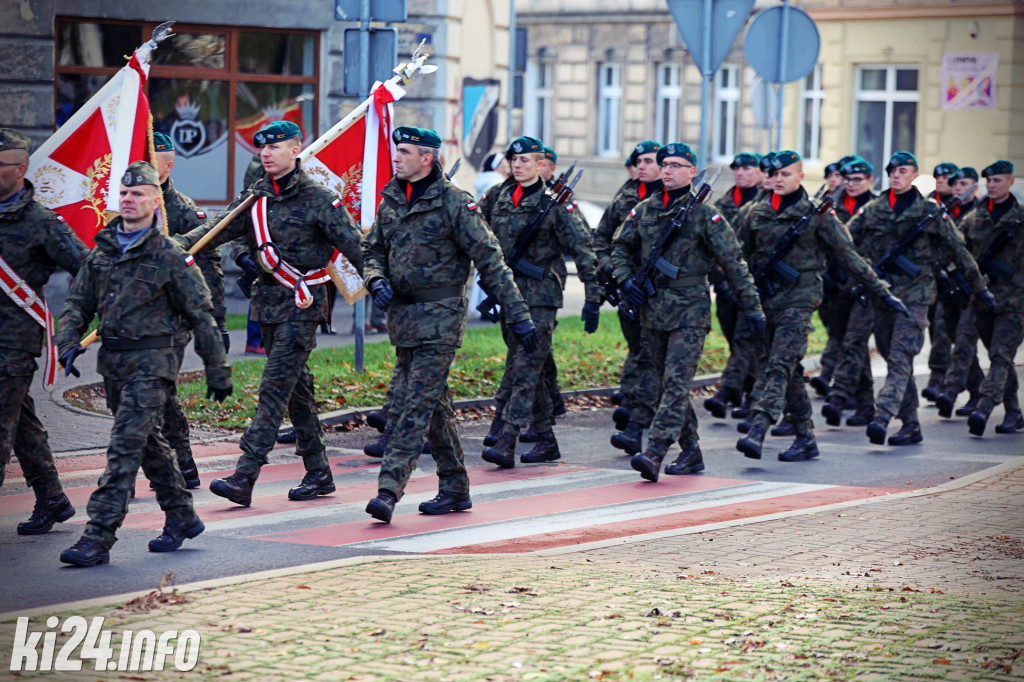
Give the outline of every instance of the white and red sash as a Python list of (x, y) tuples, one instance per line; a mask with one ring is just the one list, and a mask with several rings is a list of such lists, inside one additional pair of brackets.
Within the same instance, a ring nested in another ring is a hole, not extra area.
[(0, 287), (9, 298), (44, 329), (47, 345), (47, 351), (44, 375), (44, 387), (48, 390), (54, 386), (58, 365), (57, 351), (52, 342), (52, 317), (45, 303), (4, 259), (0, 256)]
[(313, 269), (303, 273), (285, 261), (271, 241), (267, 217), (267, 197), (261, 197), (252, 205), (251, 214), (257, 248), (257, 257), (262, 268), (269, 273), (281, 284), (294, 292), (296, 306), (303, 309), (309, 307), (314, 300), (308, 287), (327, 283), (331, 280), (326, 268)]

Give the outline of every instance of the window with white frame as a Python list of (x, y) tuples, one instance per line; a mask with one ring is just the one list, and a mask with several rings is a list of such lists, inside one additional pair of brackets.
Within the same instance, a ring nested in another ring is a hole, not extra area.
[(597, 155), (602, 156), (617, 156), (621, 153), (620, 136), (620, 125), (622, 92), (621, 77), (621, 65), (615, 64), (600, 64), (598, 70), (598, 132)]
[(657, 66), (656, 71), (655, 109), (656, 113), (655, 128), (655, 139), (664, 144), (668, 144), (678, 139), (678, 117), (681, 99), (680, 65), (673, 63), (664, 63)]
[(819, 161), (821, 145), (821, 116), (824, 99), (824, 92), (822, 84), (822, 65), (818, 65), (803, 79), (801, 87), (801, 117), (799, 150), (804, 159)]
[[(919, 72), (917, 66), (894, 65), (872, 65), (857, 67), (854, 152), (867, 160), (881, 170), (895, 151), (915, 151), (917, 115), (919, 96), (918, 84)], [(876, 185), (881, 188), (887, 180), (884, 173), (876, 173)]]
[(526, 80), (526, 92), (524, 118), (524, 133), (542, 140), (548, 145), (553, 141), (552, 118), (553, 88), (554, 65), (550, 61), (530, 61), (527, 67)]
[(722, 65), (715, 77), (713, 120), (713, 139), (712, 146), (714, 159), (719, 162), (731, 161), (735, 154), (737, 133), (737, 113), (739, 97), (739, 70), (737, 66), (731, 65)]

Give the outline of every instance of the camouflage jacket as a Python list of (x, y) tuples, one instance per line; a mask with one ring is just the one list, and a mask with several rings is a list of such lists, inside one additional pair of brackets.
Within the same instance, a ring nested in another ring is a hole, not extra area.
[(926, 209), (938, 211), (936, 219), (930, 222), (924, 234), (913, 242), (903, 255), (921, 269), (916, 277), (912, 277), (895, 267), (886, 274), (895, 294), (907, 305), (931, 305), (936, 299), (935, 271), (951, 260), (960, 268), (976, 291), (985, 289), (984, 282), (957, 229), (941, 207), (925, 199), (915, 187), (907, 191), (914, 193), (913, 204), (897, 216), (889, 204), (891, 190), (886, 191), (859, 209), (848, 223), (849, 231), (856, 236), (858, 250), (870, 263), (875, 263), (886, 255), (900, 239), (911, 232), (926, 215)]
[[(115, 235), (123, 219), (116, 217), (96, 235), (96, 248), (89, 253), (72, 285), (60, 317), (59, 331), (54, 341), (62, 354), (78, 343), (95, 314), (99, 316), (98, 332), (105, 341), (114, 338), (132, 340), (169, 336), (177, 347), (188, 342), (188, 329), (192, 328), (196, 339), (196, 349), (210, 372), (215, 369), (228, 374), (223, 345), (212, 316), (208, 290), (195, 261), (155, 227), (123, 253)], [(150, 349), (113, 350), (104, 345), (98, 353), (97, 370), (105, 377), (122, 382), (140, 376), (153, 376), (176, 381), (180, 361), (179, 349), (173, 346)]]
[(611, 261), (612, 243), (616, 232), (629, 215), (632, 210), (640, 201), (638, 191), (640, 180), (629, 179), (617, 191), (612, 200), (605, 210), (594, 233), (594, 248), (601, 270), (610, 272), (612, 268)]
[[(48, 209), (34, 199), (34, 190), (31, 182), (25, 179), (25, 189), (20, 197), (8, 205), (0, 206), (0, 254), (7, 263), (32, 289), (41, 298), (45, 297), (44, 286), (58, 266), (74, 275), (88, 252), (88, 248), (59, 215)], [(40, 356), (45, 341), (43, 328), (5, 294), (0, 293), (0, 348), (23, 351), (34, 356)], [(58, 311), (52, 310), (55, 317)]]
[[(754, 197), (741, 205), (736, 203), (735, 194), (737, 188), (733, 186), (713, 203), (714, 207), (735, 233), (735, 227), (738, 223), (737, 219), (743, 209), (757, 201), (760, 192), (755, 193)], [(717, 286), (719, 282), (725, 281), (727, 277), (721, 267), (714, 265), (709, 275), (709, 281)]]
[(509, 269), (505, 265), (496, 238), (487, 226), (471, 196), (448, 181), (437, 168), (439, 176), (410, 207), (402, 184), (394, 178), (384, 188), (374, 224), (363, 244), (365, 279), (368, 285), (377, 279), (387, 279), (397, 296), (388, 309), (390, 340), (396, 347), (409, 347), (432, 343), (461, 346), (466, 327), (467, 297), (463, 295), (427, 302), (401, 302), (401, 295), (444, 287), (467, 285), (472, 260), (485, 287), (499, 298), (507, 320), (512, 323), (529, 319), (529, 312)]
[[(523, 259), (545, 271), (544, 279), (538, 280), (514, 271), (515, 281), (529, 307), (562, 307), (564, 279), (559, 268), (566, 252), (573, 254), (579, 276), (585, 287), (587, 301), (598, 303), (602, 301), (602, 293), (596, 282), (597, 261), (593, 251), (590, 231), (581, 230), (579, 221), (574, 220), (569, 213), (575, 208), (571, 204), (568, 208), (556, 206), (549, 211)], [(508, 253), (521, 233), (543, 208), (542, 201), (549, 202), (543, 190), (522, 198), (518, 207), (513, 204), (511, 193), (517, 182), (511, 176), (502, 186), (492, 216), (491, 227), (504, 253)]]
[(489, 226), (491, 221), (494, 207), (496, 205), (498, 195), (505, 181), (492, 186), (485, 192), (479, 203), (480, 209), (483, 217)]
[[(324, 267), (336, 247), (361, 273), (362, 253), (360, 248), (361, 234), (342, 202), (298, 167), (286, 185), (277, 193), (271, 178), (264, 174), (225, 209), (224, 216), (251, 194), (268, 199), (267, 218), (271, 241), (275, 244), (284, 260), (302, 272)], [(295, 304), (293, 291), (276, 281), (268, 274), (263, 274), (253, 288), (251, 319), (265, 323), (281, 323), (291, 320), (322, 321), (328, 318), (327, 288), (330, 284), (309, 287), (315, 301), (307, 309), (300, 309)], [(257, 245), (253, 231), (251, 212), (247, 210), (212, 239), (206, 248), (211, 249), (235, 239), (242, 239), (253, 259), (258, 263)], [(177, 238), (185, 248), (191, 247), (216, 224), (220, 217)]]
[[(1009, 199), (1014, 205), (996, 223), (992, 220), (987, 199), (980, 201), (978, 205), (964, 220), (961, 226), (963, 230), (968, 248), (976, 259), (983, 256), (997, 237), (1012, 225), (1016, 224), (1013, 236), (1005, 246), (992, 256), (998, 261), (997, 266), (1003, 266), (1013, 274), (1009, 279), (993, 271), (989, 264), (985, 264), (988, 286), (1001, 310), (1024, 310), (1024, 209), (1012, 194)], [(976, 305), (980, 311), (988, 312), (986, 308)]]
[[(866, 284), (871, 292), (883, 297), (889, 294), (888, 285), (877, 277), (870, 266), (855, 250), (849, 232), (830, 212), (812, 219), (782, 259), (784, 263), (800, 273), (798, 280), (792, 284), (772, 279), (776, 294), (762, 301), (767, 309), (782, 310), (789, 308), (817, 308), (822, 301), (823, 285), (820, 273), (823, 267), (826, 249), (832, 251), (839, 265), (854, 278)], [(798, 189), (802, 196), (799, 201), (778, 213), (772, 205), (773, 194), (769, 194), (750, 208), (745, 215), (742, 230), (748, 242), (748, 249), (752, 256), (751, 266), (755, 273), (759, 264), (767, 260), (789, 228), (814, 209), (804, 190)]]
[[(642, 309), (641, 325), (656, 330), (669, 331), (686, 326), (711, 329), (710, 298), (707, 284), (690, 278), (705, 279), (715, 262), (722, 267), (732, 283), (745, 313), (751, 315), (762, 312), (753, 281), (741, 253), (740, 245), (728, 223), (712, 206), (699, 205), (666, 245), (661, 257), (680, 269), (674, 281), (659, 271), (654, 278), (656, 293)], [(680, 197), (665, 207), (662, 201), (666, 190), (662, 189), (638, 204), (616, 234), (612, 250), (613, 276), (620, 285), (629, 277), (635, 274), (634, 254), (639, 254), (641, 262), (646, 259), (655, 243), (668, 227), (685, 198)]]
[[(163, 189), (163, 198), (166, 211), (169, 236), (187, 233), (207, 221), (207, 214), (197, 206), (193, 200), (175, 189), (173, 181), (169, 179)], [(213, 314), (218, 323), (223, 322), (226, 313), (224, 298), (224, 278), (221, 262), (221, 255), (219, 249), (205, 248), (194, 256), (210, 292)]]

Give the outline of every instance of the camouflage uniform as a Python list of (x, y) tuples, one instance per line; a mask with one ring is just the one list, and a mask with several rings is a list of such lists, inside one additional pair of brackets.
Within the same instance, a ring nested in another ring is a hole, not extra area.
[[(875, 305), (874, 333), (878, 349), (887, 362), (888, 372), (883, 386), (876, 397), (876, 418), (887, 422), (895, 415), (905, 424), (918, 422), (918, 397), (913, 375), (913, 360), (923, 347), (924, 331), (928, 327), (927, 310), (936, 298), (934, 270), (946, 258), (955, 263), (966, 275), (977, 292), (986, 288), (977, 267), (951, 220), (940, 214), (903, 254), (922, 269), (915, 279), (895, 268), (889, 273), (894, 295), (900, 298), (911, 312), (909, 318)], [(866, 258), (875, 263), (887, 254), (896, 241), (913, 230), (928, 210), (943, 211), (926, 200), (915, 187), (906, 191), (913, 193), (913, 203), (897, 216), (890, 204), (892, 190), (888, 190), (859, 210), (850, 222), (850, 232), (863, 232), (859, 248)]]
[[(586, 300), (600, 304), (602, 296), (596, 281), (597, 262), (593, 250), (590, 230), (581, 230), (580, 223), (571, 216), (572, 206), (565, 208), (556, 206), (548, 213), (523, 258), (546, 272), (543, 280), (536, 280), (514, 272), (514, 279), (530, 309), (530, 316), (536, 326), (540, 342), (537, 350), (530, 354), (523, 352), (519, 344), (507, 329), (516, 320), (502, 317), (503, 334), (509, 345), (499, 395), (509, 395), (507, 402), (500, 406), (505, 431), (511, 433), (534, 426), (539, 434), (551, 431), (551, 398), (541, 381), (543, 364), (550, 351), (556, 314), (563, 302), (564, 252), (572, 252), (586, 292)], [(512, 200), (512, 191), (518, 183), (511, 177), (502, 184), (492, 215), (491, 227), (504, 253), (511, 250), (521, 230), (525, 229), (542, 208), (545, 195), (542, 189), (522, 198), (517, 207)]]
[[(309, 287), (314, 302), (303, 310), (296, 306), (292, 290), (277, 282), (270, 274), (262, 273), (253, 288), (250, 317), (260, 323), (267, 360), (262, 376), (256, 415), (239, 442), (243, 452), (235, 471), (255, 481), (274, 444), (286, 407), (297, 434), (296, 454), (302, 457), (307, 472), (328, 468), (324, 438), (317, 414), (313, 380), (307, 364), (308, 356), (316, 346), (316, 333), (319, 323), (328, 318), (326, 285)], [(268, 200), (267, 219), (270, 236), (284, 260), (302, 272), (323, 267), (336, 247), (357, 268), (361, 268), (360, 233), (344, 206), (332, 193), (308, 177), (300, 166), (276, 183), (265, 173), (224, 211), (229, 212), (251, 193)], [(211, 249), (234, 239), (243, 239), (253, 259), (259, 261), (250, 211), (246, 211), (214, 237), (206, 248)], [(216, 224), (216, 219), (178, 238), (188, 246), (194, 244)]]
[[(647, 452), (656, 457), (663, 457), (672, 443), (680, 440), (685, 425), (696, 423), (689, 397), (689, 391), (707, 332), (711, 329), (710, 304), (707, 276), (714, 260), (724, 269), (734, 286), (743, 308), (748, 315), (762, 314), (760, 303), (739, 244), (727, 222), (711, 207), (698, 204), (676, 235), (668, 241), (661, 257), (679, 268), (678, 276), (672, 280), (660, 272), (654, 277), (655, 294), (639, 312), (660, 385), (660, 391), (648, 390), (643, 396), (657, 401), (649, 437)], [(686, 195), (664, 203), (670, 195), (663, 189), (638, 204), (616, 235), (612, 249), (613, 276), (620, 285), (635, 273), (634, 253), (642, 262), (671, 223)], [(680, 442), (684, 451), (695, 444)], [(689, 428), (690, 433), (695, 437), (696, 428)]]
[(425, 435), (437, 465), (440, 493), (462, 494), (470, 489), (461, 445), (455, 424), (453, 403), (447, 382), (449, 368), (466, 331), (467, 302), (465, 287), (473, 262), (485, 287), (501, 300), (504, 318), (510, 323), (529, 319), (529, 313), (495, 240), (469, 194), (448, 182), (439, 166), (435, 166), (436, 179), (410, 207), (401, 181), (393, 179), (384, 187), (376, 220), (363, 245), (366, 284), (385, 278), (395, 291), (388, 313), (390, 340), (396, 348), (397, 361), (392, 382), (391, 414), (396, 414), (397, 424), (384, 455), (378, 486), (400, 499), (418, 458)]
[(56, 342), (63, 354), (76, 345), (95, 314), (99, 316), (99, 332), (103, 345), (98, 354), (97, 369), (103, 376), (108, 405), (115, 419), (107, 452), (107, 466), (87, 506), (90, 519), (83, 535), (109, 549), (116, 541), (115, 535), (127, 511), (129, 498), (140, 464), (156, 491), (157, 501), (166, 515), (166, 526), (182, 524), (195, 518), (192, 499), (161, 430), (166, 403), (174, 388), (180, 364), (179, 346), (188, 342), (188, 327), (195, 331), (197, 351), (206, 363), (208, 382), (230, 385), (230, 369), (226, 364), (223, 346), (212, 316), (208, 291), (200, 273), (188, 256), (154, 226), (123, 253), (116, 234), (123, 220), (118, 216), (96, 235), (96, 243), (74, 281), (62, 312)]
[[(35, 413), (30, 387), (45, 341), (43, 328), (7, 296), (0, 294), (0, 383), (4, 387), (0, 394), (0, 486), (3, 480), (12, 449), (21, 466), (27, 485), (33, 489), (38, 499), (54, 498), (63, 492), (48, 441), (47, 434)], [(58, 266), (74, 275), (89, 250), (62, 218), (35, 200), (32, 183), (25, 179), (23, 192), (0, 206), (0, 255), (40, 298), (44, 296), (44, 286)]]

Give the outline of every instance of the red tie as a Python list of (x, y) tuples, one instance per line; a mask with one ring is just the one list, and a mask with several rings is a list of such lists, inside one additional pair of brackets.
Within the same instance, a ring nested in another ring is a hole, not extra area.
[(888, 202), (890, 207), (894, 209), (896, 202), (896, 194), (890, 188)]
[(663, 208), (667, 208), (668, 205), (670, 200), (669, 195), (667, 191), (663, 191)]
[(641, 200), (645, 198), (647, 191), (646, 183), (641, 182), (638, 187), (638, 196)]
[(407, 203), (409, 203), (411, 199), (412, 188), (411, 183), (407, 182), (405, 190), (406, 197), (407, 199)]
[(272, 185), (275, 191), (275, 194), (279, 195), (280, 193), (280, 187), (277, 182), (273, 177), (271, 177)]
[(523, 195), (523, 189), (521, 185), (517, 184), (512, 194), (512, 198), (514, 206), (518, 207), (520, 202)]
[(953, 209), (953, 213), (954, 217), (958, 219), (960, 215), (961, 211), (961, 207), (956, 205)]
[(781, 204), (781, 196), (776, 194), (773, 192), (770, 202), (773, 209), (777, 212)]
[(856, 198), (848, 195), (846, 195), (844, 199), (844, 207), (847, 213), (852, 215), (856, 206)]
[(733, 197), (732, 197), (734, 205), (740, 206), (742, 201), (742, 193), (741, 189), (736, 185), (733, 190)]

